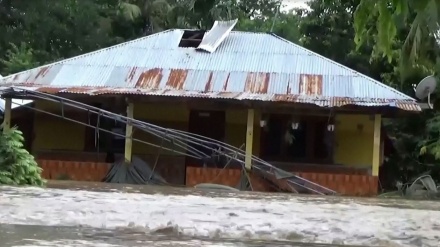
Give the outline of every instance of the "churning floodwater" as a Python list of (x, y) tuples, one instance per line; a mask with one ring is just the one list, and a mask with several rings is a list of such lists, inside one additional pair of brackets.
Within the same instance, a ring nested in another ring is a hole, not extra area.
[(97, 246), (211, 246), (328, 246), (360, 245), (365, 246), (439, 246), (440, 238), (440, 203), (429, 201), (408, 201), (404, 200), (301, 196), (280, 194), (212, 192), (149, 186), (131, 186), (100, 184), (81, 184), (57, 183), (56, 188), (0, 187), (0, 241), (2, 247), (35, 246)]

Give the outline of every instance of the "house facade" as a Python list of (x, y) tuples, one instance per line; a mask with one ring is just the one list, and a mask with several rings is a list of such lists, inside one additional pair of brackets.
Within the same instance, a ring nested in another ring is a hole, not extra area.
[[(245, 149), (247, 154), (252, 154), (278, 167), (346, 195), (373, 195), (377, 193), (379, 168), (383, 158), (382, 119), (420, 112), (420, 108), (414, 99), (375, 80), (272, 34), (231, 31), (211, 53), (196, 48), (204, 39), (205, 32), (173, 29), (6, 77), (0, 81), (4, 87), (13, 86), (68, 98), (117, 113), (126, 114), (128, 101), (133, 118), (165, 127), (189, 132), (208, 137)], [(49, 179), (58, 179), (62, 176), (71, 179), (101, 181), (110, 167), (109, 152), (122, 153), (127, 150), (124, 137), (106, 136), (92, 128), (36, 111), (33, 116), (31, 150), (44, 170), (44, 176)], [(233, 167), (225, 169), (210, 167), (198, 161), (175, 152), (162, 150), (156, 170), (171, 184), (190, 186), (201, 183), (216, 183), (234, 186), (239, 182), (241, 170)], [(89, 117), (87, 113), (67, 108), (61, 109), (59, 104), (35, 99), (34, 108), (82, 121), (95, 125), (100, 121)], [(129, 152), (152, 164), (157, 160), (158, 148), (139, 143), (133, 143)], [(257, 176), (252, 176), (255, 190), (268, 191), (274, 190)], [(134, 131), (132, 137), (159, 144), (159, 139)], [(107, 122), (106, 128), (123, 134), (127, 131), (125, 127)], [(252, 163), (246, 159), (246, 166), (252, 170)]]

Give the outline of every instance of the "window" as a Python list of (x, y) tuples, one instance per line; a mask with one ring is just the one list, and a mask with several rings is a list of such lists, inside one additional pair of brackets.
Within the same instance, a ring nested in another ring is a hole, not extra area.
[[(327, 130), (328, 122), (328, 117), (305, 116), (301, 116), (299, 121), (292, 121), (291, 115), (271, 114), (262, 130), (261, 137), (261, 154), (262, 158), (271, 161), (289, 162), (310, 163), (332, 163), (333, 147), (333, 132)], [(298, 126), (292, 125), (293, 122), (298, 122)]]

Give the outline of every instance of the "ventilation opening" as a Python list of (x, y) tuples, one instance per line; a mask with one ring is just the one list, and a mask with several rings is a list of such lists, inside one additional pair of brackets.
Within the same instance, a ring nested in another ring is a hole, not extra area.
[(189, 48), (187, 47), (197, 48), (200, 44), (206, 32), (205, 30), (199, 30), (193, 31), (195, 30), (185, 30), (182, 36), (180, 43), (179, 42), (179, 47), (184, 47)]

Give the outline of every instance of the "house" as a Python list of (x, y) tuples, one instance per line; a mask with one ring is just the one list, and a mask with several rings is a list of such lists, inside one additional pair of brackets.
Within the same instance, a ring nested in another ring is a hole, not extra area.
[[(381, 134), (381, 123), (383, 118), (397, 117), (420, 112), (420, 107), (414, 99), (384, 84), (273, 34), (232, 31), (227, 30), (216, 36), (203, 31), (173, 29), (5, 77), (0, 83), (4, 86), (15, 86), (49, 94), (59, 95), (118, 113), (132, 112), (134, 118), (169, 128), (187, 131), (223, 141), (237, 147), (245, 144), (247, 154), (254, 154), (276, 166), (344, 194), (351, 195), (371, 195), (377, 193), (379, 167), (382, 159), (383, 145)], [(44, 170), (44, 177), (54, 179), (62, 173), (68, 174), (71, 179), (100, 181), (107, 171), (105, 140), (97, 139), (96, 130), (36, 112), (33, 121), (33, 138), (31, 150)], [(158, 165), (158, 172), (170, 183), (191, 186), (200, 183), (213, 182), (229, 185), (237, 184), (240, 170), (231, 168), (224, 171), (168, 151), (163, 151)], [(158, 149), (134, 142), (130, 152), (151, 163), (155, 160)], [(65, 108), (62, 113), (78, 120), (96, 124), (98, 119), (90, 119), (87, 114)], [(61, 113), (59, 105), (36, 100), (34, 108), (52, 112)], [(112, 148), (124, 154), (124, 142)], [(134, 136), (141, 139), (151, 138), (135, 132)], [(110, 126), (123, 132), (124, 126)], [(251, 167), (251, 163), (247, 159), (246, 166)], [(258, 190), (267, 190), (263, 185)]]

